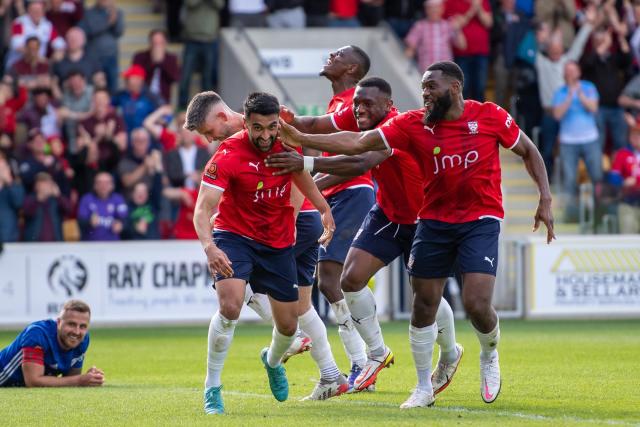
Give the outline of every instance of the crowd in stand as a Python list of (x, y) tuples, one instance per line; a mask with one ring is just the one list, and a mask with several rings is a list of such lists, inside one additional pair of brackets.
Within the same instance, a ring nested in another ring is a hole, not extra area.
[[(511, 111), (528, 134), (535, 134), (550, 177), (558, 166), (561, 187), (570, 199), (576, 197), (580, 181), (591, 180), (598, 200), (617, 213), (621, 233), (640, 233), (640, 32), (640, 0), (495, 0), (193, 0), (154, 2), (166, 14), (167, 30), (151, 30), (148, 49), (135, 54), (128, 69), (119, 70), (119, 41), (125, 30), (124, 15), (115, 0), (97, 0), (86, 6), (82, 0), (0, 0), (1, 45), (4, 64), (0, 84), (0, 242), (21, 241), (100, 240), (176, 238), (196, 238), (191, 221), (201, 173), (211, 150), (198, 135), (182, 128), (193, 73), (201, 73), (202, 89), (216, 89), (218, 36), (220, 26), (295, 28), (308, 26), (353, 27), (387, 24), (407, 46), (405, 52), (421, 70), (433, 61), (454, 60), (465, 70), (465, 97), (482, 100), (486, 97)], [(182, 59), (167, 51), (169, 41), (183, 44)], [(577, 167), (581, 158), (585, 168)]]

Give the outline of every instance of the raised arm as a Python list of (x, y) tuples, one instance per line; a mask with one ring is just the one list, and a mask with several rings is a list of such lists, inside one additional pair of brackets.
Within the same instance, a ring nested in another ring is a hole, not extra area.
[(200, 188), (194, 211), (193, 222), (196, 233), (206, 255), (210, 272), (214, 277), (217, 272), (229, 278), (233, 273), (230, 261), (224, 252), (215, 245), (212, 234), (211, 213), (217, 208), (222, 195), (223, 191), (203, 183)]
[(296, 116), (292, 111), (281, 105), (280, 113), (280, 117), (287, 123), (293, 126), (300, 131), (305, 133), (320, 134), (324, 134), (336, 132), (338, 130), (334, 124), (331, 114), (327, 114), (320, 116)]
[(364, 132), (340, 132), (328, 135), (318, 135), (302, 133), (280, 119), (281, 128), (280, 135), (281, 140), (291, 146), (301, 146), (338, 154), (349, 154), (347, 155), (360, 154), (369, 151), (385, 150), (387, 147), (383, 138), (378, 130), (372, 130)]
[(530, 139), (524, 132), (520, 131), (519, 141), (511, 150), (523, 159), (526, 169), (538, 188), (539, 196), (538, 206), (534, 218), (533, 232), (538, 230), (541, 220), (547, 228), (547, 243), (550, 243), (555, 238), (553, 217), (551, 208), (552, 200), (547, 174), (543, 160), (538, 150)]
[(318, 242), (324, 246), (328, 245), (332, 238), (335, 230), (335, 224), (330, 207), (316, 186), (308, 171), (300, 171), (292, 174), (292, 179), (295, 185), (300, 191), (316, 208), (320, 213), (324, 231)]

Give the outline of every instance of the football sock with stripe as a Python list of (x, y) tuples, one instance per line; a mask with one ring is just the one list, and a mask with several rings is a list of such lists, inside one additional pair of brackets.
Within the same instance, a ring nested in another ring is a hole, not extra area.
[(339, 334), (345, 350), (349, 358), (351, 363), (363, 367), (366, 363), (367, 358), (365, 350), (365, 344), (355, 327), (346, 301), (343, 299), (332, 304), (331, 305), (339, 327)]
[(326, 327), (316, 311), (312, 306), (309, 310), (298, 318), (299, 326), (303, 333), (310, 337), (313, 343), (310, 352), (313, 359), (316, 363), (321, 373), (321, 379), (332, 380), (338, 377), (340, 373), (332, 353), (330, 345), (328, 341)]

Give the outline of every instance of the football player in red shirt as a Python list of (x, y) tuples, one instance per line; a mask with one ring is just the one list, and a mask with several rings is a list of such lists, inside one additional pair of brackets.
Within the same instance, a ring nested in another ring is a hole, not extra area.
[(395, 148), (409, 152), (418, 162), (424, 178), (423, 204), (419, 214), (419, 222), (408, 263), (414, 298), (410, 332), (410, 341), (418, 376), (418, 386), (400, 408), (430, 406), (435, 402), (430, 373), (433, 346), (437, 333), (435, 317), (447, 277), (451, 275), (454, 263), (458, 263), (463, 275), (463, 303), (480, 342), (481, 398), (487, 403), (494, 402), (500, 390), (501, 380), (497, 349), (500, 333), (497, 314), (491, 304), (496, 275), (500, 224), (504, 214), (502, 205), (499, 145), (511, 150), (522, 158), (539, 191), (540, 199), (534, 218), (534, 231), (542, 221), (547, 228), (547, 239), (549, 243), (554, 239), (551, 195), (543, 161), (536, 147), (518, 127), (508, 113), (494, 104), (462, 99), (464, 75), (454, 62), (444, 61), (432, 64), (421, 79), (424, 108), (400, 114), (380, 128), (362, 133), (342, 132), (329, 135), (304, 135), (282, 121), (281, 137), (289, 145), (302, 145), (335, 153), (352, 154)]
[[(244, 300), (245, 284), (250, 281), (252, 285), (269, 296), (275, 324), (271, 346), (263, 350), (261, 357), (268, 374), (272, 392), (278, 401), (287, 400), (288, 384), (281, 360), (294, 339), (298, 321), (298, 289), (294, 245), (294, 208), (291, 203), (292, 183), (320, 210), (324, 231), (319, 243), (328, 243), (335, 228), (330, 209), (307, 173), (273, 176), (273, 170), (264, 165), (263, 160), (268, 154), (283, 150), (281, 142), (277, 139), (279, 104), (274, 96), (263, 93), (249, 94), (244, 106), (246, 129), (223, 141), (205, 169), (194, 214), (194, 226), (205, 251), (210, 269), (215, 278), (220, 308), (210, 321), (208, 371), (205, 387), (205, 411), (211, 414), (224, 413), (221, 391), (220, 374)], [(218, 211), (212, 237), (211, 214), (217, 207)], [(344, 380), (338, 395), (348, 389)]]
[[(303, 170), (306, 162), (308, 170), (315, 172), (329, 173), (335, 181), (344, 179), (334, 175), (346, 176), (359, 175), (370, 169), (378, 185), (375, 204), (365, 219), (349, 250), (341, 280), (341, 285), (356, 328), (367, 345), (369, 351), (367, 363), (355, 382), (355, 389), (362, 390), (374, 383), (379, 372), (393, 361), (393, 352), (385, 346), (376, 313), (375, 298), (366, 284), (376, 272), (402, 254), (406, 263), (409, 257), (422, 200), (415, 195), (421, 193), (423, 181), (421, 170), (411, 155), (406, 151), (394, 150), (373, 151), (354, 156), (308, 157), (304, 159), (295, 150), (268, 156), (266, 165), (282, 168), (281, 174)], [(353, 99), (353, 106), (316, 118), (315, 129), (317, 133), (331, 133), (342, 130), (351, 131), (364, 131), (380, 127), (399, 114), (393, 105), (390, 84), (381, 78), (371, 77), (360, 81), (356, 87)], [(462, 345), (456, 345), (453, 312), (444, 298), (440, 303), (436, 317), (440, 354), (438, 366), (432, 377), (434, 394), (444, 390), (452, 380), (463, 352)], [(294, 120), (289, 114), (280, 114), (288, 122)]]

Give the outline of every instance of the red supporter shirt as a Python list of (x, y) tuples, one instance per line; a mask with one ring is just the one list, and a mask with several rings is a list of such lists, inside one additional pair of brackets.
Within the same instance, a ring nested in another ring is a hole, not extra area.
[(277, 169), (265, 167), (264, 160), (268, 155), (285, 151), (279, 139), (268, 153), (261, 153), (255, 148), (249, 139), (247, 131), (243, 130), (223, 141), (204, 169), (202, 184), (223, 191), (214, 225), (215, 230), (232, 232), (251, 239), (273, 248), (283, 248), (291, 246), (294, 242), (294, 226), (293, 207), (290, 202), (291, 184), (291, 174), (276, 176), (272, 175)]
[(344, 19), (355, 18), (358, 12), (358, 0), (331, 0), (330, 5), (330, 12), (340, 19)]
[[(370, 172), (367, 173), (326, 189), (322, 191), (323, 197), (328, 198), (346, 189), (361, 187), (368, 187), (373, 189), (373, 185)], [(329, 103), (326, 113), (329, 114), (344, 109), (352, 109), (353, 105), (353, 98), (355, 90), (355, 86), (334, 96)], [(323, 156), (327, 157), (335, 155), (324, 152)]]
[[(467, 47), (463, 50), (457, 49), (454, 45), (454, 56), (484, 55), (489, 55), (490, 50), (489, 33), (489, 29), (483, 26), (476, 14), (462, 30), (467, 42)], [(446, 0), (445, 3), (444, 19), (449, 19), (456, 15), (464, 15), (471, 7), (472, 0)], [(484, 11), (491, 13), (491, 8), (489, 0), (482, 0), (482, 7)]]
[(175, 239), (198, 239), (193, 222), (193, 220), (195, 205), (198, 195), (198, 189), (193, 189), (183, 188), (180, 190), (190, 196), (192, 203), (188, 205), (182, 202), (180, 207), (173, 231)]
[(636, 184), (632, 187), (623, 187), (623, 194), (627, 200), (625, 201), (631, 201), (628, 199), (640, 199), (640, 151), (635, 152), (626, 147), (618, 151), (615, 156), (611, 171), (620, 174), (623, 180), (630, 177), (636, 177)]
[[(400, 224), (412, 224), (416, 222), (422, 203), (421, 197), (416, 197), (422, 193), (423, 183), (422, 171), (410, 153), (402, 150), (392, 149), (392, 155), (371, 170), (372, 174), (378, 185), (378, 190), (376, 194), (376, 202), (390, 221)], [(332, 114), (333, 123), (339, 130), (360, 132), (352, 106)], [(376, 127), (380, 127), (399, 114), (395, 106), (384, 119)]]
[(513, 148), (519, 141), (520, 129), (507, 112), (491, 102), (481, 103), (471, 100), (465, 100), (463, 114), (456, 120), (439, 122), (429, 129), (423, 122), (424, 109), (408, 111), (387, 122), (379, 131), (388, 146), (409, 152), (421, 166), (424, 179), (424, 200), (418, 218), (454, 223), (464, 223), (488, 217), (503, 219), (504, 213), (502, 202), (499, 145), (509, 149)]

